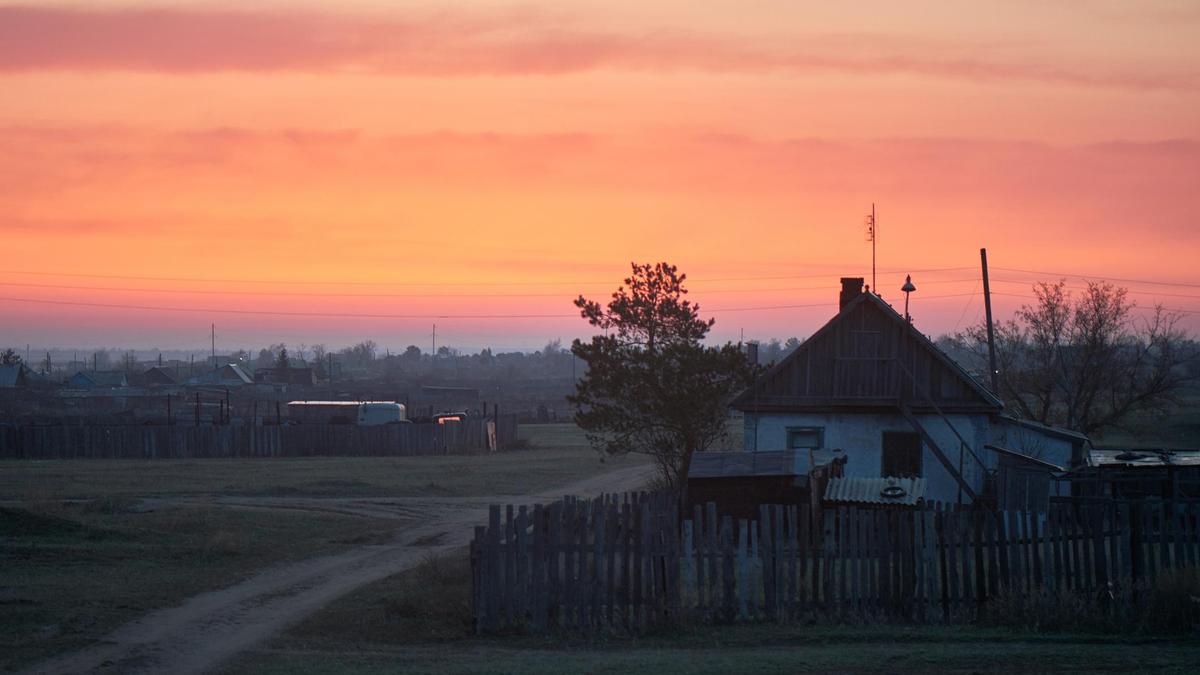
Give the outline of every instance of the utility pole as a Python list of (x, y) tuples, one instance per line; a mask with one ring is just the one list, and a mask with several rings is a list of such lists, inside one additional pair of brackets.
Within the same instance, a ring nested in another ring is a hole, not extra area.
[(986, 248), (981, 248), (980, 252), (981, 256), (982, 275), (985, 309), (989, 359), (990, 380), (993, 393), (999, 397), (999, 389), (998, 372), (996, 362), (995, 344), (988, 269)]
[(436, 323), (434, 323), (432, 327), (432, 341), (431, 356), (435, 358), (437, 353), (436, 342)]
[(216, 368), (215, 347), (215, 322), (211, 326), (211, 348), (212, 362), (214, 369)]

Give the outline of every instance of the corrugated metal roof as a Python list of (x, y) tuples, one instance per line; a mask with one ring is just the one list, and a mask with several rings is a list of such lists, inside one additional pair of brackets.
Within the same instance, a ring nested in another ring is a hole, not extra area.
[(1088, 459), (1089, 465), (1094, 467), (1105, 466), (1120, 466), (1133, 468), (1142, 467), (1187, 466), (1200, 466), (1200, 451), (1194, 450), (1157, 450), (1135, 449), (1107, 449), (1094, 449), (1089, 452)]
[(914, 506), (923, 498), (926, 487), (925, 478), (912, 478), (882, 477), (876, 478), (844, 477), (831, 479), (827, 484), (824, 496), (824, 501), (838, 503), (859, 503), (879, 505), (893, 505)]

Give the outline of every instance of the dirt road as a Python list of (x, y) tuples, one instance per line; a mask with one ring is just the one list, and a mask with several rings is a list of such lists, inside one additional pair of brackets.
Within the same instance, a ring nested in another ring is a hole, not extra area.
[(131, 673), (142, 672), (199, 673), (211, 670), (229, 658), (273, 636), (337, 598), (364, 585), (414, 567), (430, 554), (461, 548), (469, 542), (474, 525), (486, 523), (488, 503), (534, 504), (548, 502), (564, 494), (584, 496), (635, 489), (643, 485), (649, 470), (645, 465), (610, 472), (538, 495), (461, 499), (231, 499), (217, 501), (235, 508), (291, 508), (345, 512), (376, 517), (420, 517), (424, 524), (405, 529), (399, 540), (391, 544), (362, 546), (342, 553), (267, 569), (236, 585), (196, 596), (179, 606), (156, 611), (119, 628), (95, 646), (39, 664), (29, 671), (36, 673)]

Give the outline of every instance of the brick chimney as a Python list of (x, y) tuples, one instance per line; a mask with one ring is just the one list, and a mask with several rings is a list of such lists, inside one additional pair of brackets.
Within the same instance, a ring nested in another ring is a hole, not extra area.
[(864, 278), (858, 277), (843, 277), (841, 280), (841, 292), (839, 298), (839, 311), (845, 308), (847, 304), (863, 293)]

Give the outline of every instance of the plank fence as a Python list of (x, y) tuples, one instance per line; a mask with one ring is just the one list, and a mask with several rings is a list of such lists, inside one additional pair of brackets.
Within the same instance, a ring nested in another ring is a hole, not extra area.
[(1200, 505), (1150, 501), (1052, 505), (1047, 512), (958, 510), (935, 504), (908, 511), (837, 507), (814, 512), (807, 505), (761, 506), (757, 521), (720, 517), (712, 503), (681, 515), (677, 501), (660, 495), (633, 493), (586, 501), (569, 498), (544, 506), (491, 508), (488, 525), (476, 528), (471, 550), (476, 631), (567, 629), (589, 631), (604, 627), (632, 632), (683, 620), (713, 623), (793, 620), (814, 614), (904, 617), (915, 621), (950, 621), (969, 616), (1000, 595), (1022, 596), (1058, 590), (1120, 594), (1136, 593), (1136, 582), (1152, 581), (1165, 570), (1200, 566)]
[(483, 453), (492, 449), (488, 438), (493, 435), (496, 448), (503, 449), (516, 440), (517, 423), (514, 414), (485, 418), (477, 417), (444, 424), (417, 423), (363, 427), (352, 425), (300, 425), (266, 426), (236, 425), (194, 426), (190, 425), (126, 426), (0, 426), (0, 459), (140, 459), (329, 456), (394, 456)]

